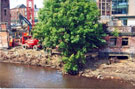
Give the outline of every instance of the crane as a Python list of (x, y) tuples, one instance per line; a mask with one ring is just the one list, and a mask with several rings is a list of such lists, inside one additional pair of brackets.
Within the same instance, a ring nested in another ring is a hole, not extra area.
[(33, 27), (35, 25), (34, 16), (34, 0), (26, 0), (27, 4), (27, 18), (29, 21), (32, 20), (31, 22)]

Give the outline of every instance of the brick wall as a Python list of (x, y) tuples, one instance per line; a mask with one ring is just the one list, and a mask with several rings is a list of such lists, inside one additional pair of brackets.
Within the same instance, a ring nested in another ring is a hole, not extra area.
[(3, 48), (8, 48), (9, 47), (8, 42), (8, 33), (6, 32), (0, 32), (0, 49)]
[[(115, 53), (119, 52), (118, 53), (122, 52), (129, 53), (134, 53), (135, 55), (135, 37), (129, 36), (122, 36), (118, 37), (109, 36), (105, 37), (105, 38), (107, 42), (107, 43), (106, 47), (101, 50), (103, 52), (117, 52)], [(112, 42), (109, 40), (112, 38), (116, 38), (117, 40), (116, 41), (116, 45), (113, 46), (109, 44)], [(128, 45), (122, 45), (122, 39), (124, 38), (128, 38)]]
[(1, 9), (1, 19), (0, 17), (1, 20), (0, 21), (3, 22), (7, 22), (9, 26), (10, 24), (10, 8), (9, 10), (10, 6), (9, 0), (1, 0), (1, 5), (0, 3)]

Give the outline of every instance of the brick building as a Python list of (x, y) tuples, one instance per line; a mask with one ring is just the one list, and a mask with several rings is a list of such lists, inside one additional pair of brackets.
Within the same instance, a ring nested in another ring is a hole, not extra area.
[(22, 5), (19, 5), (14, 8), (10, 9), (11, 17), (11, 24), (17, 24), (19, 21), (19, 13), (20, 13), (25, 17), (27, 18), (27, 9), (25, 5), (24, 4), (20, 4)]
[[(110, 26), (110, 28), (109, 26), (107, 30), (108, 32), (108, 36), (105, 37), (106, 42), (107, 42), (106, 46), (101, 49), (100, 49), (99, 53), (101, 59), (103, 57), (105, 58), (114, 57), (121, 58), (119, 57), (123, 58), (123, 57), (131, 59), (131, 58), (135, 58), (135, 27), (125, 26)], [(110, 33), (116, 30), (116, 28), (119, 34), (119, 36), (115, 37), (117, 36), (114, 36), (111, 34)]]
[(7, 25), (10, 26), (10, 5), (9, 0), (0, 0), (0, 23), (4, 22), (5, 24), (5, 22), (9, 24)]
[[(22, 5), (19, 5), (14, 8), (10, 9), (11, 17), (11, 24), (18, 24), (19, 22), (19, 18), (18, 14), (20, 13), (21, 14), (26, 18), (27, 18), (27, 9), (25, 5), (24, 4), (20, 4)], [(36, 8), (36, 4), (34, 10), (35, 22), (39, 21), (38, 20), (38, 14), (39, 8)]]

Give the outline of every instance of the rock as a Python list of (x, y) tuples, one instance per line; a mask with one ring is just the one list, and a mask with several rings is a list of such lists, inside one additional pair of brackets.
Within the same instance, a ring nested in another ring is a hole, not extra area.
[(31, 63), (33, 65), (37, 65), (38, 61), (39, 60), (32, 60)]
[(86, 77), (90, 77), (90, 75), (88, 74), (83, 75)]
[(121, 71), (117, 70), (114, 72), (121, 73), (119, 72)]
[(48, 65), (44, 65), (47, 67), (51, 67), (51, 65), (47, 64)]
[(80, 71), (79, 74), (83, 74), (83, 71)]
[(51, 68), (56, 68), (56, 66), (51, 66)]
[(82, 76), (83, 72), (84, 71), (80, 71), (79, 74), (79, 76)]
[(111, 75), (111, 79), (114, 79), (113, 75), (112, 77)]
[(98, 74), (97, 79), (101, 79), (102, 77), (103, 76), (99, 75)]
[(88, 69), (84, 71), (86, 72), (84, 73), (89, 73), (91, 71)]

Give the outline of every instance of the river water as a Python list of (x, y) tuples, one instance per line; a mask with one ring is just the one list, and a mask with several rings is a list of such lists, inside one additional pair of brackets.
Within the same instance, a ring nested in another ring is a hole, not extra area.
[(25, 65), (14, 64), (0, 63), (0, 87), (3, 88), (94, 88), (99, 89), (104, 88), (108, 89), (111, 88), (115, 89), (122, 88), (126, 88), (130, 89), (134, 87), (130, 84), (129, 83), (118, 80), (98, 80), (93, 78), (93, 79), (86, 78), (82, 77), (66, 75), (62, 75), (61, 72), (58, 71), (53, 69), (46, 68), (33, 66)]

